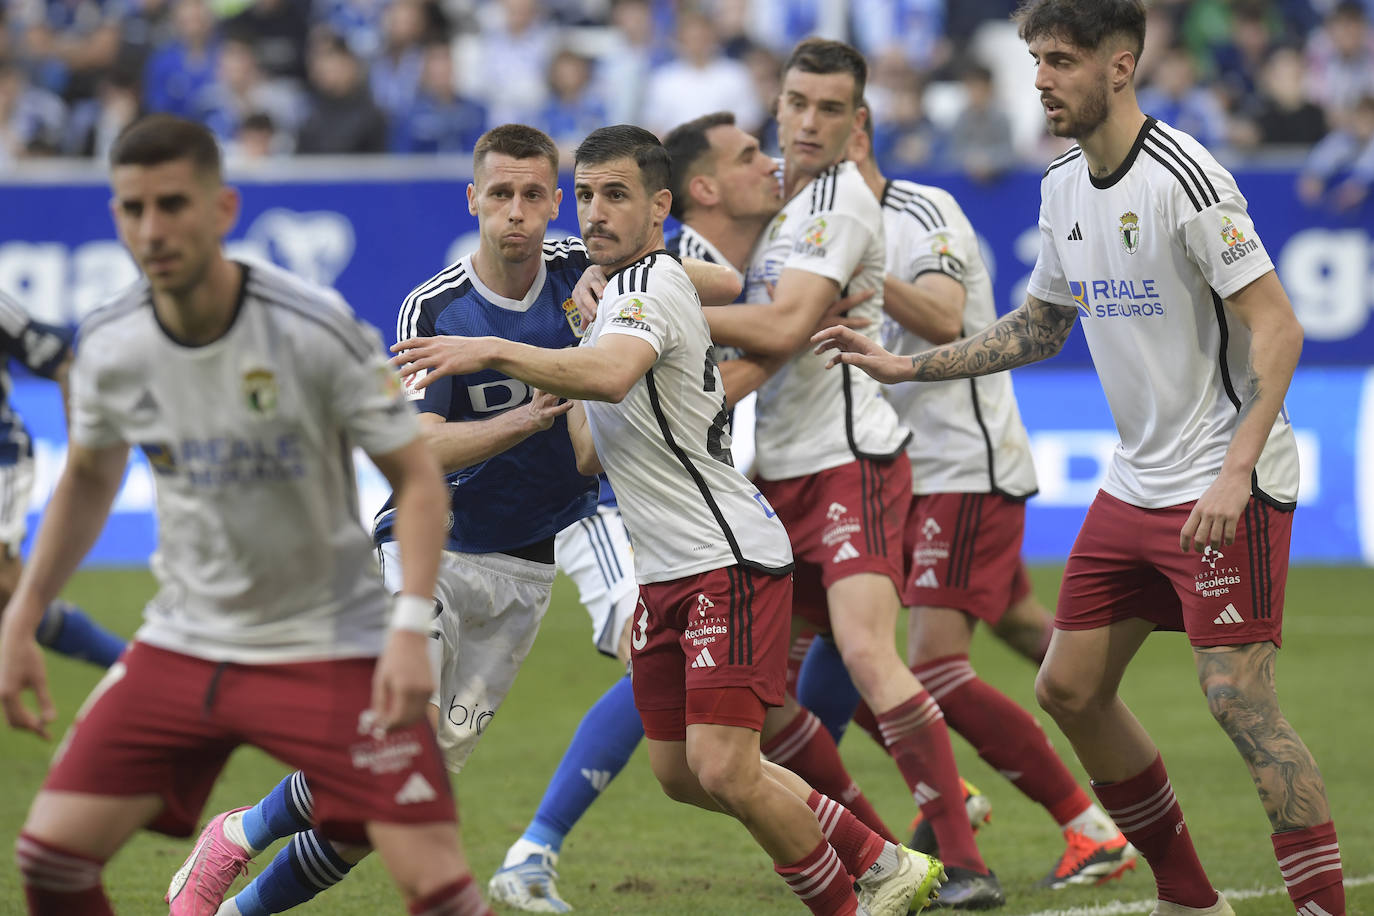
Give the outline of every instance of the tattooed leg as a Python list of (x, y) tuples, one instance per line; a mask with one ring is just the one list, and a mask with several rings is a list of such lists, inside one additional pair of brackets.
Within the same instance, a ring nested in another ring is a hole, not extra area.
[(1193, 649), (1200, 682), (1213, 715), (1232, 740), (1244, 760), (1275, 832), (1325, 824), (1331, 817), (1323, 781), (1313, 757), (1280, 710), (1275, 689), (1274, 668), (1276, 648), (1268, 642), (1232, 647), (1201, 647)]

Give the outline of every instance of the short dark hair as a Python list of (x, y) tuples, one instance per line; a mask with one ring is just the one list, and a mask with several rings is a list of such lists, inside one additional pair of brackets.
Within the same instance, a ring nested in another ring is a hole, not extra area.
[(1120, 35), (1130, 40), (1130, 48), (1138, 61), (1143, 50), (1146, 27), (1146, 16), (1143, 0), (1025, 0), (1014, 15), (1021, 39), (1028, 43), (1041, 37), (1053, 37), (1084, 50), (1097, 51), (1111, 36)]
[(670, 161), (670, 189), (672, 193), (671, 216), (682, 221), (689, 198), (687, 187), (697, 165), (703, 157), (711, 152), (711, 145), (706, 135), (714, 127), (735, 125), (736, 121), (735, 115), (727, 110), (704, 115), (675, 127), (662, 141)]
[(199, 175), (220, 180), (222, 173), (220, 149), (212, 132), (201, 124), (166, 114), (153, 114), (138, 119), (122, 130), (110, 148), (109, 161), (111, 168), (122, 166), (152, 166), (187, 159)]
[(644, 188), (651, 194), (669, 188), (671, 165), (667, 150), (654, 134), (635, 125), (622, 124), (599, 128), (592, 132), (578, 147), (574, 155), (574, 166), (595, 165), (623, 158), (632, 158), (638, 166)]
[(559, 170), (559, 153), (556, 145), (550, 136), (537, 128), (521, 124), (505, 124), (490, 129), (480, 136), (475, 146), (473, 156), (474, 175), (488, 154), (495, 153), (518, 159), (541, 157), (547, 160), (556, 178)]
[(782, 68), (784, 79), (787, 72), (793, 69), (816, 74), (847, 73), (853, 77), (854, 83), (853, 103), (856, 108), (860, 106), (865, 92), (868, 69), (864, 56), (855, 48), (843, 42), (818, 38), (806, 38), (795, 47)]

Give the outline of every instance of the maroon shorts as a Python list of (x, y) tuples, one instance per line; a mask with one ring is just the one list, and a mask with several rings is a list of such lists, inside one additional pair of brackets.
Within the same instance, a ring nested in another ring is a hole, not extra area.
[(719, 724), (761, 729), (766, 707), (783, 703), (789, 644), (792, 588), (790, 575), (775, 576), (742, 566), (731, 566), (676, 580), (641, 585), (632, 633), (632, 679), (635, 701), (649, 739), (667, 741), (684, 741), (686, 724)]
[(911, 498), (911, 468), (905, 453), (890, 461), (860, 459), (810, 475), (775, 481), (759, 480), (755, 482), (788, 531), (796, 563), (794, 613), (823, 632), (830, 629), (825, 591), (838, 580), (862, 573), (875, 573), (888, 576), (898, 591), (902, 590), (904, 567), (902, 534)]
[(914, 497), (904, 533), (909, 566), (902, 598), (907, 607), (949, 608), (961, 611), (995, 625), (1009, 608), (1030, 593), (1030, 583), (1021, 555), (1026, 503), (995, 493), (937, 493)]
[(378, 737), (366, 731), (360, 715), (370, 708), (374, 658), (299, 663), (251, 665), (213, 662), (135, 642), (91, 693), (59, 749), (43, 789), (101, 795), (159, 795), (166, 805), (148, 828), (175, 836), (190, 836), (211, 789), (230, 753), (241, 744), (252, 744), (304, 773), (312, 791), (316, 824), (325, 835), (345, 843), (366, 843), (364, 823), (430, 823), (456, 820), (448, 779), (432, 730), (425, 722)]
[(1201, 553), (1180, 551), (1178, 535), (1190, 514), (1194, 502), (1160, 509), (1139, 508), (1100, 491), (1088, 512), (1066, 566), (1054, 626), (1067, 630), (1096, 629), (1127, 618), (1142, 618), (1165, 630), (1186, 631), (1193, 647), (1226, 646), (1268, 641), (1280, 646), (1292, 515), (1252, 497), (1239, 521), (1235, 543)]

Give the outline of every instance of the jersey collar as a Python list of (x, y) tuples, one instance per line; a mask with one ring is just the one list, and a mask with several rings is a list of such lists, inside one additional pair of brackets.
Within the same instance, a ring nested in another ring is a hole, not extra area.
[[(1128, 154), (1120, 165), (1113, 172), (1101, 178), (1097, 178), (1092, 174), (1091, 169), (1087, 169), (1087, 173), (1092, 186), (1100, 190), (1104, 190), (1112, 187), (1122, 179), (1129, 171), (1140, 152), (1146, 137), (1157, 122), (1155, 118), (1147, 116)], [(1084, 164), (1087, 165), (1085, 157)]]

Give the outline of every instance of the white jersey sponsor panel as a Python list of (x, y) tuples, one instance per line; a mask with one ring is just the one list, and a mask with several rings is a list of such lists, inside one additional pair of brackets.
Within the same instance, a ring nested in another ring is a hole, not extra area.
[[(863, 373), (846, 366), (830, 372), (824, 369), (828, 358), (805, 347), (759, 389), (756, 411), (756, 469), (765, 480), (781, 480), (817, 473), (863, 457), (890, 458), (900, 452), (909, 434), (881, 394), (881, 385)], [(881, 208), (852, 162), (842, 162), (825, 170), (791, 198), (763, 232), (752, 254), (746, 277), (745, 301), (766, 302), (771, 298), (768, 287), (777, 283), (784, 270), (797, 269), (830, 278), (847, 294), (873, 290), (873, 296), (850, 311), (852, 316), (867, 318), (871, 324), (859, 332), (877, 339), (881, 327), (885, 254)]]
[[(888, 386), (884, 393), (912, 434), (906, 448), (912, 463), (914, 493), (997, 492), (1018, 499), (1035, 493), (1037, 484), (1027, 433), (1019, 413), (1010, 373), (998, 373), (977, 378)], [(973, 227), (953, 197), (941, 189), (904, 180), (889, 181), (882, 196), (888, 272), (909, 283), (929, 271), (942, 273), (961, 283), (966, 290), (962, 334), (969, 338), (996, 321), (993, 288)], [(909, 354), (931, 349), (933, 344), (888, 318), (883, 323), (883, 346), (894, 352)]]
[[(1255, 382), (1249, 362), (1251, 332), (1222, 301), (1273, 269), (1233, 178), (1193, 137), (1148, 118), (1127, 158), (1116, 172), (1100, 179), (1091, 175), (1077, 146), (1051, 164), (1042, 183), (1041, 252), (1027, 289), (1032, 296), (1077, 308), (1121, 441), (1102, 488), (1111, 495), (1140, 507), (1157, 508), (1197, 499), (1216, 478), (1236, 427), (1241, 406), (1255, 396)], [(1286, 410), (1277, 418), (1255, 469), (1256, 494), (1282, 507), (1296, 503), (1299, 456)]]
[(160, 539), (150, 564), (161, 589), (148, 605), (137, 638), (160, 647), (211, 660), (256, 663), (377, 655), (384, 640), (387, 602), (366, 532), (359, 526), (352, 448), (356, 444), (372, 455), (390, 452), (413, 441), (419, 428), (374, 329), (359, 321), (336, 293), (304, 282), (269, 264), (244, 264), (242, 291), (231, 326), (220, 338), (204, 346), (182, 346), (159, 325), (144, 283), (85, 320), (72, 373), (71, 439), (92, 449), (126, 443), (142, 449), (154, 473)]
[(773, 572), (789, 570), (793, 559), (786, 532), (762, 495), (731, 463), (729, 417), (707, 325), (694, 288), (678, 262), (665, 252), (655, 252), (618, 272), (608, 282), (595, 323), (583, 343), (595, 343), (604, 334), (625, 334), (648, 342), (657, 353), (656, 361), (619, 404), (589, 401), (584, 404), (596, 448), (634, 542), (636, 578), (641, 583), (667, 581), (740, 563)]

